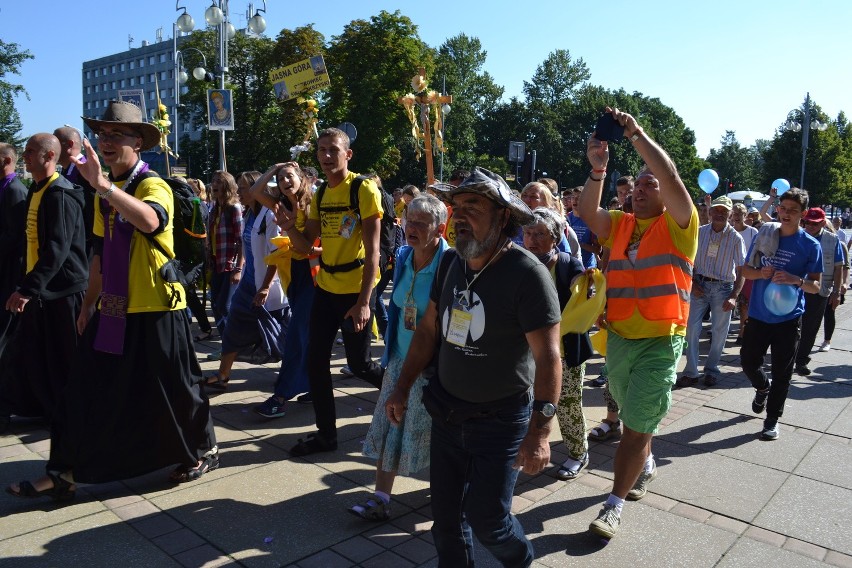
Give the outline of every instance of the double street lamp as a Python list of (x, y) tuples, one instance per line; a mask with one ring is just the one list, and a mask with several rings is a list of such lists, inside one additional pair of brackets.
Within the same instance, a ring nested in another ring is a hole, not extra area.
[[(233, 38), (236, 34), (236, 29), (229, 20), (228, 0), (212, 0), (212, 4), (205, 10), (205, 21), (211, 26), (217, 27), (219, 65), (214, 69), (219, 79), (219, 89), (225, 89), (225, 83), (226, 75), (229, 71), (228, 64), (228, 40)], [(174, 27), (184, 33), (189, 33), (194, 29), (195, 23), (191, 15), (187, 13), (186, 8), (180, 6), (180, 0), (176, 0), (176, 11), (184, 10), (182, 14), (176, 20)], [(266, 1), (263, 0), (263, 9), (257, 9), (248, 22), (248, 28), (256, 34), (261, 34), (266, 28), (266, 23), (261, 13), (266, 13)], [(177, 33), (175, 33), (175, 59), (176, 101), (179, 88), (178, 81), (182, 83), (188, 78), (179, 66), (182, 59), (177, 50)], [(219, 156), (219, 170), (226, 170), (225, 147), (225, 130), (219, 130), (220, 151)], [(206, 58), (202, 55), (205, 67), (198, 67), (193, 70), (193, 76), (199, 80), (206, 79), (210, 80), (214, 77), (206, 69)], [(249, 15), (255, 9), (251, 3), (249, 9)]]
[(799, 187), (804, 189), (804, 185), (806, 158), (806, 152), (809, 146), (809, 135), (811, 129), (821, 131), (825, 131), (829, 126), (815, 119), (811, 121), (811, 107), (809, 93), (807, 93), (804, 105), (804, 117), (801, 123), (796, 121), (791, 118), (783, 125), (785, 130), (793, 132), (803, 131), (802, 140), (802, 153), (800, 182)]

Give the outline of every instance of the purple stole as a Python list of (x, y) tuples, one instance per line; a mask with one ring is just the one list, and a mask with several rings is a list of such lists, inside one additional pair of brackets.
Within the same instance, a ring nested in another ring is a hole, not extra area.
[[(63, 171), (63, 175), (70, 181), (75, 184), (77, 184), (82, 176), (79, 171), (76, 165), (72, 162), (69, 166), (67, 171)], [(85, 164), (87, 160), (85, 156), (81, 156), (80, 161)]]
[(6, 189), (17, 176), (14, 172), (4, 177), (3, 182), (0, 182), (0, 199), (2, 199), (3, 194)]
[[(101, 262), (102, 282), (102, 291), (100, 299), (100, 320), (93, 347), (98, 351), (119, 355), (123, 353), (128, 300), (131, 242), (135, 227), (116, 213), (111, 224), (110, 219), (114, 210), (107, 200), (101, 199), (100, 206), (104, 221), (104, 242)], [(149, 169), (147, 163), (143, 162), (136, 175), (144, 173)], [(127, 190), (135, 177), (132, 173), (122, 190)]]

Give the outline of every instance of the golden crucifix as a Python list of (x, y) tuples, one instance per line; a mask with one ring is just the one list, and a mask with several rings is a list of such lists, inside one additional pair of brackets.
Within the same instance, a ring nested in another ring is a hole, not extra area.
[[(419, 140), (423, 138), (426, 158), (427, 178), (427, 186), (435, 183), (433, 160), (431, 128), (430, 119), (430, 109), (434, 109), (435, 122), (434, 126), (435, 144), (438, 151), (444, 152), (443, 129), (443, 114), (441, 109), (442, 105), (452, 103), (452, 96), (440, 94), (433, 90), (427, 89), (425, 68), (420, 67), (411, 82), (413, 92), (399, 98), (399, 103), (403, 105), (412, 125), (412, 134), (415, 140), (416, 156), (419, 161), (421, 154)], [(418, 105), (422, 124), (422, 134), (414, 109), (415, 105)]]

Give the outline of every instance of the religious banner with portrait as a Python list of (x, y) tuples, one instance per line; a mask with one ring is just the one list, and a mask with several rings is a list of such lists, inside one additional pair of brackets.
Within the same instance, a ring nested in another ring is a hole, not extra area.
[(209, 115), (208, 126), (210, 130), (234, 130), (233, 102), (232, 91), (228, 89), (208, 89), (207, 94), (208, 107)]

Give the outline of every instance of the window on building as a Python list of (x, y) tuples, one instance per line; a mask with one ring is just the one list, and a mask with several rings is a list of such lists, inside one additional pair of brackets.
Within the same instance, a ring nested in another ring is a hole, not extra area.
[(114, 90), (115, 88), (116, 90), (116, 81), (111, 81), (110, 88)]
[(87, 86), (86, 89), (86, 94), (91, 94), (91, 86)]
[(94, 92), (96, 93), (100, 91), (100, 85), (95, 85), (94, 88)]
[(161, 53), (159, 56), (159, 62), (162, 63), (166, 62), (167, 53)]
[(154, 82), (155, 80), (156, 75), (155, 73), (151, 73), (149, 76), (149, 82)]
[(125, 79), (121, 79), (120, 82), (120, 88), (125, 88), (126, 84), (126, 80)]
[(160, 92), (160, 97), (161, 99), (165, 99), (168, 95), (168, 93), (167, 89), (161, 89)]
[(86, 102), (86, 110), (90, 110), (91, 108), (91, 102)]
[(138, 65), (140, 69), (141, 68), (144, 67), (145, 63), (145, 62), (144, 58), (140, 58), (138, 61)]
[(94, 72), (94, 77), (98, 77), (99, 75), (99, 69), (95, 69)]
[(96, 100), (95, 103), (95, 108), (100, 108), (100, 100)]
[(130, 83), (129, 83), (131, 87), (134, 86), (135, 86), (135, 78), (133, 77), (130, 78)]
[(85, 77), (86, 79), (90, 79), (91, 77), (91, 71), (87, 70), (85, 73)]
[(135, 66), (136, 62), (134, 61), (130, 61), (129, 65), (129, 69), (135, 69)]
[(154, 91), (149, 91), (149, 100), (153, 101), (156, 100), (156, 92)]
[(174, 98), (175, 94), (174, 88), (170, 88), (169, 91), (169, 97)]
[(107, 75), (107, 67), (103, 67), (102, 70), (102, 75), (105, 76)]
[(123, 63), (120, 63), (119, 68), (120, 71), (123, 72), (125, 71), (125, 63), (121, 62)]
[(141, 85), (145, 84), (145, 75), (140, 75), (139, 78), (139, 84)]
[(148, 63), (149, 65), (153, 65), (156, 63), (156, 59), (155, 56), (151, 55), (148, 59)]
[(116, 65), (114, 64), (112, 65), (111, 66), (110, 71), (111, 73), (115, 73), (116, 71)]

